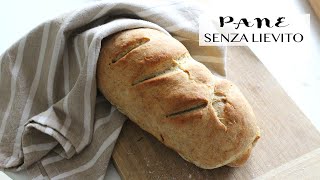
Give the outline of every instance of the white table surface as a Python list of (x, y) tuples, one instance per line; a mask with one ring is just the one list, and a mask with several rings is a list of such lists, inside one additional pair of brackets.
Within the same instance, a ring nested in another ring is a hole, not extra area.
[[(320, 22), (315, 16), (306, 0), (264, 0), (260, 1), (250, 0), (213, 0), (210, 7), (216, 15), (220, 13), (240, 14), (243, 12), (249, 12), (256, 15), (263, 14), (271, 14), (306, 13), (310, 13), (311, 21), (311, 43), (309, 47), (299, 49), (285, 48), (281, 49), (277, 48), (266, 48), (259, 46), (249, 46), (253, 51), (278, 81), (288, 94), (320, 131), (320, 115), (318, 102), (320, 102)], [(31, 0), (27, 1), (21, 0), (9, 0), (0, 2), (0, 20), (1, 24), (0, 33), (0, 55), (12, 44), (29, 31), (42, 22), (52, 18), (60, 14), (84, 5), (94, 0)], [(12, 178), (17, 179), (25, 179), (25, 173), (14, 174), (6, 172), (10, 177), (0, 171), (0, 179), (4, 180)], [(104, 179), (120, 179), (119, 175), (112, 164), (108, 169), (107, 177)]]

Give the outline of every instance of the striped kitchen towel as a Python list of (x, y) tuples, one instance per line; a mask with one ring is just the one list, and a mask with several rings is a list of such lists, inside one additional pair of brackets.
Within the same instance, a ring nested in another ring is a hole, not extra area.
[(126, 117), (117, 111), (96, 89), (96, 65), (102, 39), (122, 30), (141, 27), (145, 27), (157, 29), (173, 36), (182, 42), (189, 50), (194, 58), (205, 63), (214, 72), (223, 76), (225, 61), (225, 49), (221, 47), (198, 47), (198, 18), (201, 12), (196, 6), (180, 1), (132, 2), (122, 0), (115, 2), (96, 2), (74, 11), (63, 15), (40, 25), (26, 35), (1, 55), (0, 62), (0, 168), (15, 171), (26, 169), (30, 178), (39, 179), (103, 179), (115, 143)]

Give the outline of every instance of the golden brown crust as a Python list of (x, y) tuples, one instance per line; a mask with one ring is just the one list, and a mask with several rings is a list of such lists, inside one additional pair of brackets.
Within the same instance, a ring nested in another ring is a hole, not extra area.
[(97, 75), (98, 87), (107, 99), (139, 126), (153, 135), (167, 146), (175, 150), (185, 159), (202, 168), (210, 169), (226, 165), (235, 166), (244, 163), (249, 156), (253, 144), (259, 136), (259, 129), (256, 124), (254, 115), (250, 106), (236, 86), (229, 81), (220, 79), (212, 75), (204, 65), (192, 59), (185, 47), (175, 39), (156, 30), (142, 28), (121, 32), (103, 41), (97, 68)]

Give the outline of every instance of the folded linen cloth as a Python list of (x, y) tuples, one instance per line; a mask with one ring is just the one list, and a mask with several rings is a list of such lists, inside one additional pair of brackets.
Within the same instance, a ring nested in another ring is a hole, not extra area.
[(192, 56), (205, 64), (215, 73), (225, 76), (225, 49), (220, 47), (198, 47), (198, 20), (201, 10), (196, 6), (181, 1), (133, 2), (120, 0), (115, 2), (97, 2), (63, 15), (40, 25), (26, 35), (1, 55), (0, 62), (0, 168), (14, 171), (26, 169), (30, 178), (41, 179), (95, 179), (104, 178), (114, 145), (119, 134), (126, 117), (117, 111), (96, 89), (96, 64), (100, 49), (102, 39), (122, 30), (143, 27), (157, 29), (180, 40), (189, 50)]

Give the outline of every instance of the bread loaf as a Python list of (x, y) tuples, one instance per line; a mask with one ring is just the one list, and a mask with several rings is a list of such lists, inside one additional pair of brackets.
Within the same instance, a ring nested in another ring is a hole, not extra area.
[(225, 165), (236, 166), (242, 165), (248, 158), (251, 150), (257, 140), (260, 136), (253, 112), (247, 101), (236, 86), (229, 81), (215, 77), (205, 66), (192, 58), (185, 47), (177, 40), (159, 31), (145, 28), (140, 28), (124, 31), (116, 34), (109, 38), (103, 40), (97, 67), (97, 81), (99, 89), (107, 99), (131, 120), (150, 133), (167, 146), (175, 150), (183, 158), (201, 168), (210, 169)]

